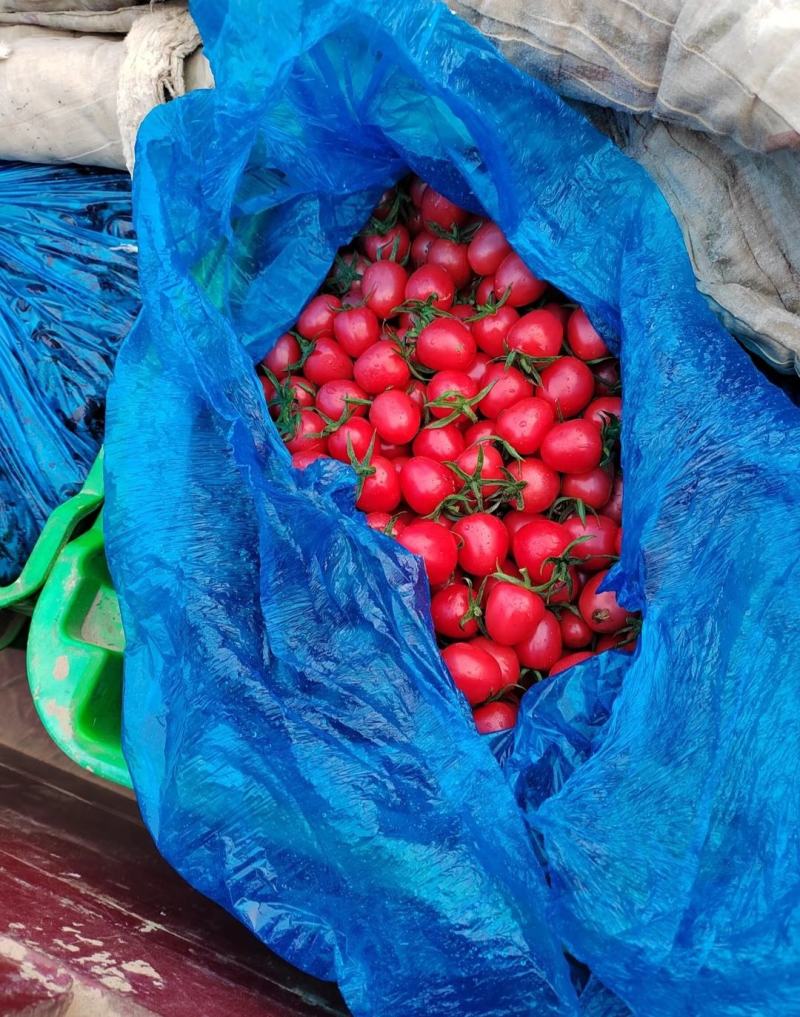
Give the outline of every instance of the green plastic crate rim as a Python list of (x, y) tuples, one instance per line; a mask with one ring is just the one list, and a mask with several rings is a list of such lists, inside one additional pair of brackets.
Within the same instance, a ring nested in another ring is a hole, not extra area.
[(27, 672), (33, 699), (42, 723), (55, 743), (78, 765), (111, 782), (131, 788), (130, 776), (121, 749), (122, 676), (124, 639), (118, 603), (105, 560), (101, 512), (87, 531), (67, 542), (61, 549), (42, 588), (32, 614), (27, 647)]

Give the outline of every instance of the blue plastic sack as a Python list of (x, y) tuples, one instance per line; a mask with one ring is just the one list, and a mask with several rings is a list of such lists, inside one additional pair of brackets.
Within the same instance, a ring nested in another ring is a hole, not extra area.
[[(218, 85), (151, 113), (139, 137), (135, 186), (144, 312), (120, 354), (108, 403), (106, 540), (126, 632), (124, 746), (143, 814), (162, 853), (192, 884), (234, 913), (274, 950), (313, 975), (337, 980), (354, 1015), (518, 1017), (523, 1014), (776, 1015), (797, 1013), (800, 779), (793, 656), (800, 615), (794, 581), (800, 524), (800, 423), (795, 406), (762, 378), (698, 297), (678, 229), (650, 180), (550, 92), (513, 69), (473, 30), (429, 0), (366, 0), (362, 4), (199, 0), (193, 6)], [(513, 745), (497, 745), (499, 766), (443, 669), (429, 621), (427, 588), (418, 562), (355, 513), (351, 471), (329, 460), (296, 473), (265, 410), (253, 367), (320, 284), (337, 248), (357, 232), (380, 193), (410, 167), (454, 200), (494, 218), (532, 269), (581, 302), (621, 355), (624, 380), (625, 547), (612, 581), (626, 607), (645, 612), (637, 655), (605, 654), (547, 682), (527, 695)]]
[(135, 248), (132, 241), (131, 181), (126, 174), (72, 167), (40, 166), (0, 163), (0, 587), (15, 579), (49, 513), (81, 486), (102, 442), (106, 392), (118, 346), (130, 328), (139, 306)]

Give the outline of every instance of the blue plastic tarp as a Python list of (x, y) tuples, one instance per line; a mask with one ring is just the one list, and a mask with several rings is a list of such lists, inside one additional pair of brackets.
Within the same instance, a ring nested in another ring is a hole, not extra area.
[[(798, 1013), (800, 743), (793, 661), (800, 614), (794, 581), (800, 550), (800, 418), (788, 398), (759, 375), (698, 296), (677, 226), (649, 178), (548, 90), (515, 70), (478, 34), (430, 0), (198, 1), (192, 5), (218, 85), (152, 112), (139, 136), (135, 185), (144, 312), (120, 354), (108, 404), (106, 540), (126, 632), (124, 746), (142, 812), (162, 853), (192, 884), (230, 910), (270, 947), (309, 973), (338, 981), (353, 1014), (507, 1017), (552, 1014), (736, 1017)], [(581, 303), (621, 356), (624, 385), (625, 545), (612, 581), (624, 605), (645, 615), (637, 653), (603, 655), (536, 688), (527, 696), (512, 745), (481, 738), (443, 668), (428, 617), (428, 590), (419, 564), (391, 540), (368, 529), (354, 507), (350, 469), (327, 460), (297, 473), (265, 411), (253, 364), (291, 323), (324, 277), (337, 248), (357, 232), (380, 193), (410, 168), (457, 202), (495, 219), (532, 269)]]

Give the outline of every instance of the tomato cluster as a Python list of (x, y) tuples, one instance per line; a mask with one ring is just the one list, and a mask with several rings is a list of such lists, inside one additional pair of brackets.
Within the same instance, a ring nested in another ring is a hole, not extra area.
[(531, 273), (494, 223), (469, 214), (416, 177), (385, 193), (355, 244), (341, 251), (323, 288), (304, 308), (293, 331), (281, 336), (261, 365), (261, 380), (271, 413), (299, 469), (325, 455), (350, 464), (358, 476), (357, 503), (368, 523), (422, 558), (432, 592), (431, 613), (445, 665), (471, 705), (480, 732), (499, 731), (515, 724), (519, 699), (530, 684), (609, 648), (633, 650), (639, 621), (619, 606), (613, 593), (597, 591), (620, 551), (622, 483), (618, 451), (621, 410), (619, 366), (584, 312)]

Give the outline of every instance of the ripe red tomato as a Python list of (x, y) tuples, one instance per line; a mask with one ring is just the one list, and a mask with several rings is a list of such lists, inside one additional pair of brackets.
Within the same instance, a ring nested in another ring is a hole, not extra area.
[(504, 439), (521, 455), (529, 455), (538, 450), (544, 437), (553, 425), (555, 420), (555, 413), (549, 402), (535, 396), (525, 398), (502, 410), (496, 417), (496, 433)]
[(542, 385), (536, 388), (536, 395), (548, 400), (557, 410), (563, 418), (573, 417), (586, 407), (590, 401), (594, 392), (594, 377), (589, 367), (582, 361), (574, 357), (561, 357), (541, 372)]
[(395, 343), (382, 339), (360, 355), (353, 367), (353, 374), (357, 383), (369, 394), (377, 394), (389, 388), (405, 388), (408, 384), (411, 376), (409, 366), (399, 352)]
[(366, 420), (360, 417), (354, 417), (347, 421), (328, 437), (328, 452), (334, 458), (343, 462), (349, 462), (348, 447), (348, 438), (350, 439), (355, 456), (361, 461), (366, 454), (375, 432), (374, 427)]
[(586, 361), (599, 359), (609, 354), (606, 344), (590, 323), (585, 311), (581, 308), (577, 308), (571, 315), (567, 323), (567, 338), (570, 348), (576, 356)]
[(419, 267), (427, 262), (430, 249), (436, 237), (424, 228), (417, 233), (417, 234), (412, 242), (410, 256), (411, 263), (416, 267)]
[(474, 235), (468, 247), (468, 258), (470, 266), (476, 275), (485, 276), (494, 274), (506, 256), (511, 252), (511, 248), (499, 227), (491, 222), (487, 221), (482, 224)]
[(603, 636), (598, 641), (595, 650), (596, 653), (601, 653), (611, 649), (616, 650), (620, 652), (633, 653), (637, 641), (635, 638), (631, 639), (629, 633), (614, 632)]
[(538, 585), (551, 579), (554, 569), (554, 564), (546, 559), (561, 556), (571, 539), (568, 532), (560, 523), (544, 518), (538, 518), (518, 530), (513, 539), (513, 554), (518, 567), (526, 569), (533, 583)]
[(443, 464), (427, 457), (415, 455), (404, 464), (400, 476), (402, 495), (407, 504), (419, 515), (427, 515), (434, 511), (444, 499), (455, 492), (456, 484), (454, 474)]
[(473, 705), (481, 703), (502, 689), (502, 679), (500, 669), (494, 658), (482, 648), (474, 646), (474, 642), (456, 642), (442, 650), (442, 657), (453, 679), (455, 685), (465, 696), (468, 702)]
[(587, 535), (590, 539), (575, 545), (571, 552), (573, 557), (581, 559), (581, 568), (586, 571), (596, 571), (609, 568), (615, 557), (615, 547), (618, 527), (613, 521), (602, 515), (596, 516), (587, 513), (585, 524), (575, 514), (564, 521), (563, 525), (570, 534), (571, 541)]
[(365, 400), (367, 396), (363, 389), (354, 381), (347, 379), (338, 379), (324, 383), (316, 394), (315, 404), (318, 410), (333, 420), (338, 420), (347, 413), (361, 417), (366, 415), (368, 407), (357, 403), (348, 403), (347, 400)]
[(502, 521), (496, 516), (486, 513), (476, 513), (461, 518), (453, 524), (452, 531), (458, 542), (458, 563), (463, 570), (475, 576), (483, 577), (495, 571), (509, 551), (509, 535)]
[(513, 728), (516, 723), (518, 712), (518, 707), (505, 701), (496, 700), (474, 709), (473, 716), (477, 731), (481, 734), (490, 734)]
[(571, 313), (570, 309), (558, 303), (553, 302), (542, 305), (544, 309), (549, 311), (558, 317), (564, 328), (566, 325)]
[(610, 518), (620, 526), (622, 518), (623, 490), (623, 478), (621, 472), (615, 476), (610, 497), (607, 503), (603, 507), (603, 514)]
[(485, 382), (485, 378), (491, 362), (488, 356), (485, 353), (477, 352), (471, 366), (465, 373), (478, 384), (478, 389), (484, 387)]
[(465, 582), (458, 580), (441, 587), (433, 596), (431, 602), (431, 613), (435, 631), (441, 635), (451, 639), (466, 639), (478, 634), (478, 625), (475, 618), (463, 620), (470, 608), (470, 590)]
[(491, 384), (492, 388), (478, 404), (478, 408), (484, 416), (491, 419), (496, 418), (501, 411), (533, 393), (533, 387), (530, 381), (517, 369), (513, 367), (507, 367), (502, 363), (491, 363), (484, 377), (484, 387)]
[(564, 611), (559, 620), (563, 645), (570, 649), (579, 649), (588, 645), (593, 635), (592, 631), (581, 616), (574, 614), (570, 611)]
[(391, 461), (395, 469), (399, 476), (405, 463), (411, 458), (409, 451), (409, 446), (398, 446), (380, 442), (378, 448), (379, 453)]
[(326, 458), (326, 454), (318, 449), (311, 449), (297, 452), (292, 455), (292, 465), (298, 469), (304, 469), (312, 463), (321, 458)]
[(355, 358), (359, 356), (379, 339), (380, 333), (379, 321), (375, 313), (367, 306), (346, 308), (336, 313), (334, 317), (334, 336), (336, 340), (348, 356)]
[[(442, 419), (450, 415), (458, 405), (461, 399), (470, 399), (478, 393), (478, 384), (463, 371), (449, 370), (440, 370), (428, 381), (427, 392), (430, 414), (436, 419)], [(445, 405), (431, 405), (439, 401), (443, 401)], [(455, 422), (464, 419), (461, 413)]]
[(580, 418), (555, 424), (543, 439), (540, 452), (543, 461), (557, 471), (564, 473), (585, 473), (599, 466), (603, 451), (600, 430), (595, 424)]
[(538, 671), (547, 672), (558, 661), (562, 653), (561, 633), (559, 623), (554, 614), (550, 611), (546, 611), (543, 618), (530, 636), (515, 647), (518, 658), (523, 665)]
[(390, 260), (397, 262), (402, 262), (409, 252), (411, 242), (408, 230), (404, 225), (398, 223), (391, 227), (383, 234), (374, 233), (368, 234), (361, 239), (364, 252), (371, 261)]
[(528, 639), (544, 616), (545, 606), (541, 598), (531, 591), (511, 583), (501, 581), (495, 585), (488, 596), (485, 612), (485, 625), (490, 638), (501, 645), (513, 646)]
[(519, 321), (519, 314), (514, 308), (505, 303), (495, 311), (475, 320), (471, 325), (472, 332), (478, 346), (482, 350), (489, 356), (495, 358), (505, 356), (507, 351), (506, 342), (510, 329)]
[[(483, 444), (479, 446), (468, 446), (455, 461), (457, 466), (465, 473), (474, 477), (478, 470), (479, 450), (482, 449), (482, 462), (478, 479), (485, 481), (504, 480), (504, 466), (502, 458), (498, 451), (492, 445)], [(481, 484), (483, 498), (489, 497), (499, 489), (499, 485), (488, 483)]]
[(434, 296), (433, 306), (439, 309), (446, 310), (450, 308), (453, 302), (455, 291), (454, 283), (448, 272), (440, 266), (436, 265), (424, 264), (413, 272), (408, 278), (405, 290), (405, 299), (423, 302)]
[(427, 401), (427, 387), (420, 379), (412, 379), (406, 390), (411, 398), (420, 409), (423, 410)]
[(301, 354), (300, 346), (296, 338), (287, 332), (279, 337), (273, 347), (262, 360), (263, 365), (272, 372), (279, 381), (285, 378), (288, 373), (289, 367), (299, 361)]
[(497, 662), (501, 672), (503, 688), (517, 683), (520, 677), (520, 665), (516, 653), (513, 648), (500, 645), (484, 637), (480, 636), (475, 638), (472, 643), (490, 654)]
[(488, 276), (481, 280), (475, 292), (475, 301), (477, 305), (486, 305), (490, 297), (494, 297), (494, 276)]
[(457, 547), (455, 537), (446, 527), (428, 520), (417, 520), (406, 526), (398, 536), (398, 542), (408, 550), (422, 558), (424, 563), (429, 582), (432, 587), (437, 587), (446, 582), (455, 570), (457, 563)]
[(617, 556), (621, 555), (622, 551), (622, 529), (620, 526), (617, 530), (615, 541), (615, 549)]
[(510, 329), (505, 341), (509, 349), (517, 350), (527, 356), (535, 358), (547, 358), (557, 356), (561, 350), (563, 330), (558, 317), (545, 309), (541, 308), (530, 312), (520, 317)]
[(620, 382), (619, 363), (614, 359), (609, 359), (593, 367), (596, 383), (596, 391), (598, 395), (610, 395), (617, 391)]
[(480, 420), (464, 430), (464, 437), (465, 447), (484, 443), (488, 440), (495, 436), (494, 420)]
[(422, 196), (420, 205), (423, 218), (426, 224), (433, 224), (444, 230), (450, 230), (454, 226), (460, 227), (466, 223), (469, 217), (469, 213), (452, 202), (428, 185)]
[(295, 453), (305, 451), (317, 451), (324, 452), (326, 447), (326, 440), (319, 436), (325, 425), (324, 420), (312, 409), (302, 409), (299, 414), (298, 422), (292, 437), (286, 441), (286, 445), (290, 452)]
[[(297, 321), (297, 330), (304, 338), (314, 340), (323, 335), (330, 335), (333, 331), (333, 323), (335, 315), (335, 310), (341, 306), (341, 302), (338, 297), (328, 294), (318, 294), (311, 299), (301, 313)], [(294, 363), (299, 357), (295, 357), (288, 363)]]
[(526, 511), (512, 510), (503, 517), (503, 522), (509, 532), (509, 536), (512, 540), (516, 533), (525, 525), (537, 518), (535, 514)]
[(575, 653), (568, 654), (560, 658), (550, 669), (549, 675), (552, 677), (559, 673), (592, 657), (594, 654), (588, 651), (584, 651)]
[(546, 511), (553, 503), (558, 496), (561, 480), (558, 473), (539, 459), (531, 458), (512, 462), (508, 468), (513, 479), (523, 481), (525, 485), (521, 493), (523, 508), (523, 512), (535, 514)]
[[(445, 269), (453, 280), (456, 290), (466, 287), (472, 277), (472, 273), (468, 259), (468, 250), (466, 245), (457, 243), (449, 239), (441, 238), (436, 238), (429, 249), (427, 261), (427, 265), (437, 265)], [(469, 313), (475, 313), (471, 308)]]
[(312, 408), (315, 404), (317, 393), (316, 386), (300, 377), (293, 377), (288, 380), (288, 385), (298, 406), (304, 408)]
[(316, 384), (321, 385), (329, 381), (339, 379), (348, 379), (353, 377), (353, 362), (337, 342), (324, 336), (316, 340), (313, 350), (306, 360), (303, 369), (306, 378)]
[(598, 467), (583, 474), (570, 474), (563, 477), (561, 487), (561, 493), (566, 497), (582, 500), (588, 507), (598, 510), (605, 506), (610, 497), (613, 483), (612, 477), (608, 469)]
[(425, 366), (438, 371), (447, 369), (466, 370), (471, 366), (476, 354), (476, 344), (469, 329), (457, 319), (439, 318), (424, 327), (417, 338), (416, 349), (416, 356), (419, 362)]
[(622, 416), (622, 402), (619, 397), (611, 396), (603, 396), (592, 401), (586, 408), (583, 414), (584, 418), (593, 422), (601, 427), (608, 422), (611, 418), (615, 417), (621, 420)]
[(589, 627), (594, 631), (600, 633), (610, 633), (615, 632), (626, 624), (628, 612), (618, 604), (615, 593), (611, 591), (597, 593), (598, 589), (609, 573), (605, 570), (598, 573), (587, 580), (578, 600), (578, 606), (581, 614)]
[(426, 427), (420, 430), (413, 442), (412, 449), (414, 456), (420, 456), (429, 458), (439, 462), (454, 461), (465, 448), (465, 439), (460, 430), (453, 422), (442, 427)]
[(395, 308), (403, 303), (408, 275), (403, 266), (394, 261), (379, 261), (369, 265), (365, 270), (361, 282), (361, 287), (368, 307), (378, 318), (385, 319), (392, 316)]
[(399, 389), (391, 389), (376, 395), (369, 411), (369, 420), (374, 426), (379, 436), (383, 441), (398, 445), (404, 445), (412, 441), (420, 427), (421, 415), (418, 407), (407, 393)]
[(508, 253), (496, 270), (494, 277), (494, 292), (497, 299), (501, 299), (509, 288), (510, 292), (507, 302), (514, 308), (532, 303), (542, 295), (547, 287), (546, 283), (535, 276), (516, 253)]
[(399, 480), (397, 474), (391, 461), (380, 455), (372, 455), (369, 465), (375, 472), (365, 477), (360, 494), (356, 502), (356, 507), (365, 512), (383, 511), (391, 512), (399, 505), (401, 494)]
[(409, 194), (413, 203), (417, 208), (421, 207), (422, 198), (429, 184), (417, 176), (413, 176), (409, 186)]

